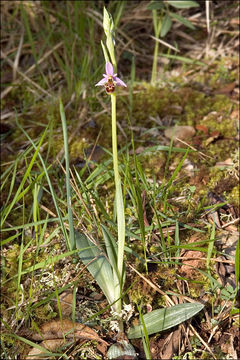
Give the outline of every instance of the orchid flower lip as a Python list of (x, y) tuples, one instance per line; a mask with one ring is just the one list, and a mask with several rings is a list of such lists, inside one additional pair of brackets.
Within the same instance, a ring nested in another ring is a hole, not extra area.
[(103, 78), (94, 86), (102, 86), (106, 85), (107, 87), (108, 82), (113, 80), (114, 84), (118, 86), (120, 86), (127, 87), (127, 86), (121, 79), (117, 77), (117, 74), (114, 74), (113, 69), (113, 65), (109, 62), (107, 62), (105, 66), (105, 68), (106, 74), (103, 74)]

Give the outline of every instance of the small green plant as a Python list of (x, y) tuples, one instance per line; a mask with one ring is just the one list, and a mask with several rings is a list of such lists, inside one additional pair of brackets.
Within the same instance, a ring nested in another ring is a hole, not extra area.
[[(156, 83), (157, 75), (157, 62), (159, 47), (159, 37), (164, 38), (170, 30), (172, 26), (172, 20), (175, 20), (183, 24), (187, 27), (193, 30), (195, 29), (194, 25), (189, 21), (187, 19), (176, 13), (171, 11), (171, 7), (178, 9), (183, 9), (197, 7), (200, 5), (194, 1), (173, 1), (167, 0), (169, 1), (153, 1), (149, 4), (147, 8), (152, 11), (154, 32), (156, 42), (155, 43), (152, 70), (151, 82), (153, 85)], [(170, 49), (174, 49), (170, 44), (165, 43)]]

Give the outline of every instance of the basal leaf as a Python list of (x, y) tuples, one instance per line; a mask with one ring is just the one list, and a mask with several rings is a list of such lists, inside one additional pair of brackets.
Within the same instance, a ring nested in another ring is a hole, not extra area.
[(123, 270), (122, 279), (120, 279), (120, 278), (117, 266), (117, 259), (118, 249), (117, 244), (114, 238), (107, 228), (103, 225), (101, 224), (106, 249), (108, 258), (111, 265), (112, 266), (115, 277), (115, 288), (121, 283), (122, 283), (122, 287), (125, 282), (126, 273), (125, 270), (125, 263), (123, 263)]
[[(204, 305), (197, 303), (189, 303), (179, 304), (172, 307), (161, 309), (156, 309), (151, 312), (143, 315), (144, 322), (149, 336), (150, 335), (168, 329), (177, 325), (189, 319), (195, 315), (203, 309)], [(129, 339), (133, 339), (141, 337), (144, 330), (142, 324), (135, 326), (131, 327), (127, 335)]]
[(117, 273), (117, 245), (114, 238), (105, 226), (101, 224), (102, 231), (105, 243), (105, 245), (107, 253), (110, 263)]
[(114, 290), (113, 271), (111, 266), (103, 249), (94, 244), (88, 238), (85, 234), (79, 232), (75, 232), (76, 246), (79, 251), (79, 256), (82, 261), (87, 267), (89, 271), (100, 287), (105, 295), (110, 305), (116, 300), (114, 294)]
[(175, 1), (170, 0), (166, 2), (168, 3), (168, 4), (176, 8), (186, 8), (199, 7), (199, 4), (197, 2), (188, 0), (187, 1), (183, 1), (179, 0)]

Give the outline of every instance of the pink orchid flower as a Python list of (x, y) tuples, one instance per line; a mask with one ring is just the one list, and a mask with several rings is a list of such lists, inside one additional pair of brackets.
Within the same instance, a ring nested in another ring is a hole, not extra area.
[(114, 74), (113, 71), (113, 67), (111, 63), (107, 61), (106, 65), (105, 70), (106, 68), (106, 74), (103, 74), (103, 79), (102, 79), (94, 86), (105, 86), (106, 92), (109, 94), (113, 93), (115, 90), (115, 85), (127, 87), (127, 86), (121, 79), (117, 77), (117, 74)]

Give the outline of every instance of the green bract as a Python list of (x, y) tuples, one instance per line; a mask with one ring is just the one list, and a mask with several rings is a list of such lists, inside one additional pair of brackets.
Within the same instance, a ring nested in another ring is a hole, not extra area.
[(110, 15), (104, 6), (103, 21), (103, 26), (106, 37), (112, 36), (113, 35), (114, 25), (113, 20), (111, 14)]

